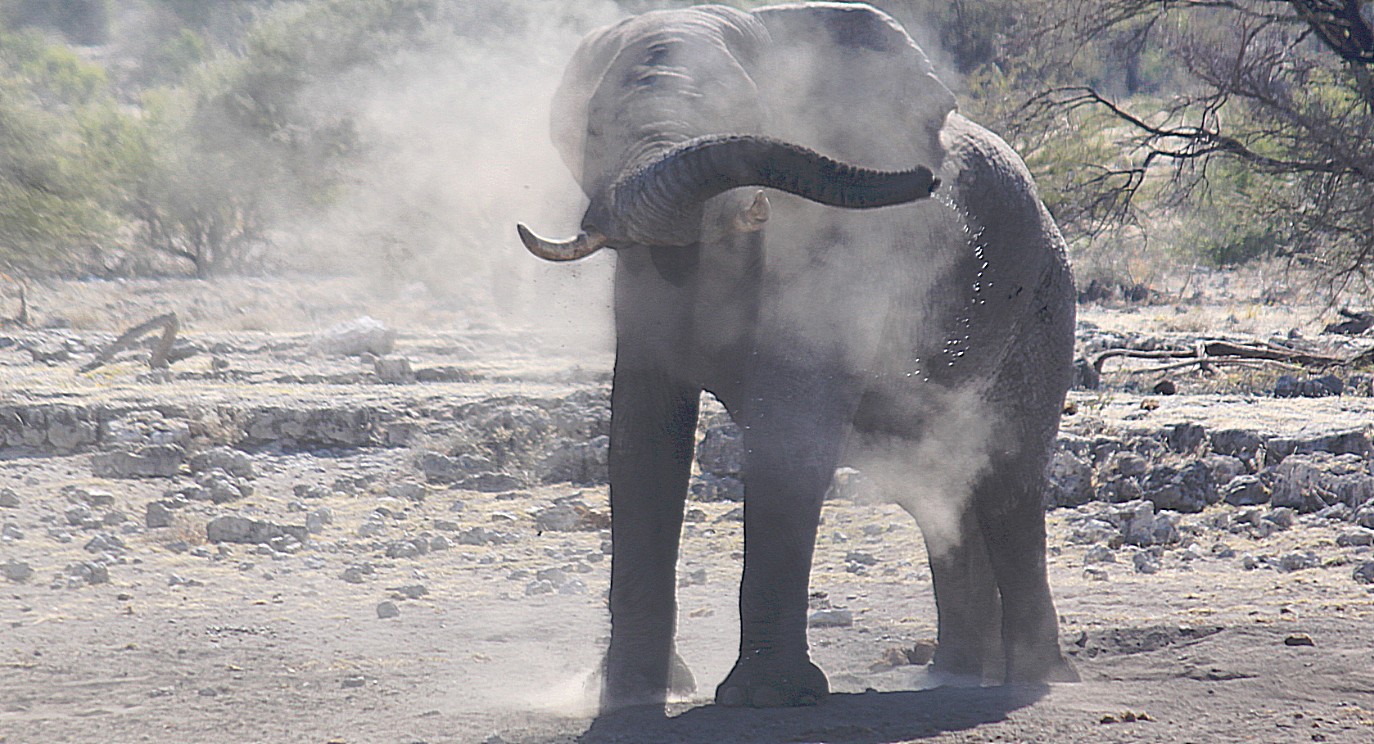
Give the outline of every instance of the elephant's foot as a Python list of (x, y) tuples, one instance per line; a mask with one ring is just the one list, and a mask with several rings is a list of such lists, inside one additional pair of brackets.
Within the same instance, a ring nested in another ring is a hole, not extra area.
[(1079, 682), (1080, 678), (1073, 666), (1063, 657), (1056, 645), (1050, 648), (1036, 649), (1026, 649), (1019, 653), (1014, 653), (1008, 661), (1005, 684), (1016, 685), (1039, 685), (1062, 682)]
[[(666, 698), (662, 683), (653, 679), (651, 674), (642, 669), (625, 665), (615, 665), (608, 658), (603, 668), (600, 701), (600, 712), (607, 713), (629, 708), (652, 705), (662, 706)], [(697, 688), (694, 676), (687, 665), (675, 651), (670, 660), (667, 695), (685, 697), (695, 692)]]
[(973, 643), (942, 642), (936, 649), (933, 660), (929, 666), (930, 674), (939, 681), (942, 686), (975, 687), (982, 684), (985, 670), (982, 650)]
[(798, 659), (767, 659), (759, 656), (748, 660), (741, 659), (716, 691), (716, 703), (726, 707), (791, 707), (816, 705), (823, 701), (830, 691), (825, 673), (803, 656)]

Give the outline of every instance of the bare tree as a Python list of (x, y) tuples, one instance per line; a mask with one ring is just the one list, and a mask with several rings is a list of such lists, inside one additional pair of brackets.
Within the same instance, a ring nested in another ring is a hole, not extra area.
[(1126, 162), (1102, 166), (1083, 182), (1089, 195), (1079, 202), (1079, 218), (1095, 226), (1130, 219), (1140, 191), (1167, 173), (1166, 197), (1176, 203), (1207, 196), (1219, 169), (1240, 169), (1261, 179), (1248, 193), (1226, 195), (1275, 231), (1274, 237), (1290, 254), (1319, 266), (1337, 286), (1374, 277), (1374, 47), (1374, 2), (1354, 0), (1107, 0), (1092, 14), (1078, 13), (1074, 2), (1061, 3), (1040, 32), (1079, 44), (1124, 30), (1166, 51), (1188, 73), (1188, 89), (1161, 102), (1157, 110), (1122, 103), (1095, 86), (1059, 86), (1040, 94), (1024, 112), (1024, 126), (1034, 129), (1068, 112), (1089, 110), (1108, 113), (1125, 133), (1130, 156)]

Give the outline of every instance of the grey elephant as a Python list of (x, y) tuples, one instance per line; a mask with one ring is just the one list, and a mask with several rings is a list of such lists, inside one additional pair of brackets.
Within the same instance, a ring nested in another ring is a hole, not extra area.
[(865, 4), (809, 3), (742, 11), (717, 5), (647, 13), (592, 32), (576, 51), (554, 100), (552, 138), (590, 201), (576, 238), (549, 241), (520, 226), (528, 250), (548, 260), (572, 260), (607, 246), (616, 251), (614, 311), (617, 336), (609, 467), (612, 517), (611, 636), (603, 671), (601, 709), (663, 703), (669, 688), (692, 688), (691, 675), (675, 652), (675, 573), (702, 390), (716, 395), (741, 428), (745, 450), (745, 540), (738, 663), (715, 691), (718, 704), (760, 706), (814, 705), (828, 694), (828, 678), (809, 658), (807, 631), (809, 577), (822, 503), (838, 463), (852, 463), (915, 517), (926, 539), (938, 611), (937, 671), (983, 681), (1036, 684), (1077, 678), (1058, 648), (1057, 619), (1046, 577), (1043, 475), (1071, 378), (1075, 296), (1062, 238), (1039, 198), (1025, 165), (1001, 139), (954, 112), (954, 99), (911, 38), (890, 17)]

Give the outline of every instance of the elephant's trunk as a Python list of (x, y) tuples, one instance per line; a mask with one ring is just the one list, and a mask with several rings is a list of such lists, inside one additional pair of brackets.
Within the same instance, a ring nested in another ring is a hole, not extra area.
[(687, 245), (699, 240), (702, 204), (711, 198), (736, 187), (757, 186), (773, 188), (830, 206), (861, 209), (895, 205), (928, 197), (940, 185), (930, 169), (922, 165), (906, 171), (878, 171), (842, 163), (804, 147), (756, 135), (714, 135), (695, 138), (672, 148), (614, 181), (604, 202), (595, 200), (584, 221), (584, 232), (570, 241), (554, 242), (539, 238), (521, 226), (521, 239), (533, 254), (553, 261), (588, 256), (589, 239), (600, 244)]

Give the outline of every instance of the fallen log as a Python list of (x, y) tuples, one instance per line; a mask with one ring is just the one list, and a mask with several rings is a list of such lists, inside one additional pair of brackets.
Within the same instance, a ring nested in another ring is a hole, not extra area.
[(1148, 351), (1120, 348), (1104, 350), (1093, 359), (1094, 369), (1101, 375), (1105, 361), (1114, 358), (1176, 360), (1170, 364), (1139, 370), (1132, 370), (1132, 374), (1146, 374), (1196, 365), (1204, 372), (1210, 372), (1213, 366), (1252, 366), (1271, 364), (1292, 369), (1314, 367), (1320, 369), (1336, 366), (1357, 366), (1374, 360), (1374, 348), (1349, 357), (1339, 357), (1300, 351), (1269, 342), (1236, 342), (1220, 340), (1204, 340), (1196, 343), (1192, 349), (1181, 349)]
[(179, 320), (175, 312), (155, 317), (125, 331), (108, 347), (100, 352), (94, 359), (81, 367), (79, 371), (83, 373), (92, 371), (106, 364), (119, 352), (132, 347), (144, 336), (155, 329), (162, 328), (162, 335), (153, 347), (148, 364), (153, 369), (166, 369), (170, 364), (172, 347), (179, 329)]

